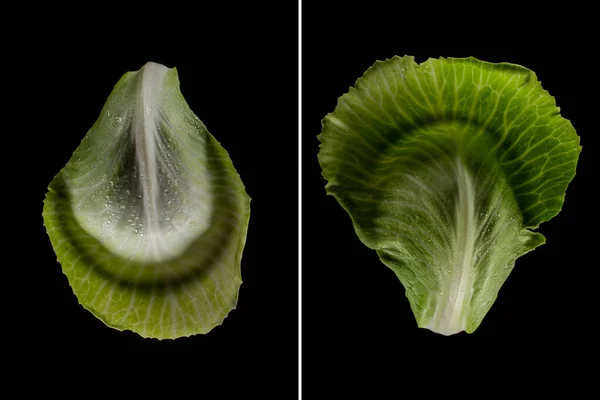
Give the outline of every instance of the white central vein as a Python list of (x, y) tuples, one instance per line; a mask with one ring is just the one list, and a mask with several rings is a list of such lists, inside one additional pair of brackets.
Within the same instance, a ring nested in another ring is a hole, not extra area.
[(454, 255), (450, 269), (451, 273), (443, 290), (444, 300), (440, 299), (433, 319), (431, 323), (435, 331), (447, 335), (454, 334), (466, 329), (466, 317), (468, 313), (468, 305), (470, 301), (474, 261), (474, 250), (476, 238), (476, 217), (475, 192), (473, 178), (458, 156), (456, 162), (457, 196), (455, 204), (455, 215), (454, 222), (455, 228), (453, 240)]
[(132, 127), (136, 150), (136, 155), (142, 192), (142, 199), (144, 210), (147, 241), (155, 256), (159, 255), (160, 232), (159, 221), (159, 191), (157, 167), (156, 163), (157, 123), (160, 90), (167, 68), (161, 65), (148, 62), (142, 70), (140, 95), (134, 111)]

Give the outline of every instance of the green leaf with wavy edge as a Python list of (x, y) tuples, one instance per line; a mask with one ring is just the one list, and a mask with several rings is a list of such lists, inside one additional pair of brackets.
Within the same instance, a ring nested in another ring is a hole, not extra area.
[(544, 235), (533, 231), (542, 223), (554, 217), (561, 210), (567, 186), (574, 176), (580, 150), (579, 138), (570, 122), (560, 116), (553, 97), (543, 89), (534, 72), (521, 66), (508, 63), (490, 63), (471, 58), (430, 59), (418, 65), (411, 56), (397, 57), (376, 62), (338, 102), (337, 108), (323, 119), (318, 158), (325, 178), (327, 193), (334, 196), (351, 217), (358, 237), (369, 248), (376, 250), (382, 262), (394, 271), (402, 283), (418, 325), (444, 335), (475, 331), (490, 308), (518, 258), (545, 242)]
[(113, 329), (133, 331), (144, 337), (164, 339), (206, 333), (220, 324), (237, 303), (241, 277), (240, 264), (249, 222), (250, 199), (227, 153), (190, 109), (181, 92), (176, 69), (149, 62), (138, 71), (126, 73), (116, 84), (99, 117), (65, 166), (52, 181), (45, 199), (43, 212), (44, 224), (58, 259), (80, 304)]

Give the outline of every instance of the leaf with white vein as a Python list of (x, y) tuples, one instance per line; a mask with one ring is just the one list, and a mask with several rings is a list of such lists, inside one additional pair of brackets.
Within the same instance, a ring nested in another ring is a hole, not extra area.
[(318, 159), (327, 182), (326, 189), (350, 215), (359, 239), (370, 248), (376, 250), (382, 262), (394, 271), (402, 283), (418, 325), (444, 335), (475, 331), (490, 308), (518, 258), (545, 242), (544, 235), (533, 231), (558, 214), (564, 201), (566, 188), (574, 176), (580, 150), (579, 138), (570, 122), (560, 116), (553, 97), (543, 89), (534, 72), (518, 65), (506, 63), (493, 64), (470, 58), (430, 59), (418, 66), (410, 56), (376, 62), (338, 102), (337, 108), (323, 119)]
[(190, 109), (181, 93), (176, 69), (149, 62), (138, 71), (126, 73), (115, 86), (98, 118), (66, 165), (50, 183), (43, 210), (44, 224), (58, 259), (80, 304), (113, 329), (134, 331), (144, 337), (164, 339), (206, 333), (221, 323), (237, 303), (241, 277), (240, 264), (246, 237), (250, 211), (250, 199), (227, 153)]

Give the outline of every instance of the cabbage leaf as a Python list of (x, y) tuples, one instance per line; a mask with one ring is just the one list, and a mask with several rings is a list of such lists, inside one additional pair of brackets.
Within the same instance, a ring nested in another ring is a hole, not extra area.
[(471, 57), (430, 59), (418, 65), (411, 56), (397, 57), (376, 62), (338, 102), (336, 109), (323, 119), (318, 158), (326, 184), (326, 193), (333, 195), (350, 216), (359, 239), (376, 252), (384, 264), (393, 270), (403, 285), (418, 326), (445, 335), (475, 331), (492, 305), (519, 257), (545, 243), (545, 237), (536, 230), (540, 224), (556, 216), (562, 208), (568, 183), (573, 179), (580, 151), (579, 138), (570, 122), (561, 116), (553, 98), (541, 85), (533, 71), (512, 63), (489, 63)]
[(220, 324), (237, 303), (241, 277), (241, 258), (246, 238), (250, 209), (250, 199), (227, 153), (190, 109), (181, 92), (177, 69), (150, 62), (137, 71), (125, 73), (115, 86), (99, 116), (66, 165), (50, 183), (43, 207), (44, 224), (59, 262), (80, 304), (107, 325), (118, 330), (131, 330), (144, 337), (168, 339), (208, 332)]

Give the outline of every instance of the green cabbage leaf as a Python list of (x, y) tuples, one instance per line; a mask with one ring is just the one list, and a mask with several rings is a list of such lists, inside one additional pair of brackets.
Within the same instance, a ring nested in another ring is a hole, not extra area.
[(323, 119), (318, 158), (327, 183), (326, 189), (349, 214), (359, 239), (378, 254), (382, 262), (393, 270), (403, 285), (418, 326), (445, 335), (475, 331), (492, 305), (519, 257), (545, 243), (545, 237), (536, 230), (540, 224), (556, 216), (562, 208), (567, 187), (574, 176), (580, 151), (579, 138), (570, 122), (561, 116), (553, 98), (541, 85), (533, 71), (515, 64), (484, 62), (474, 58), (450, 58), (430, 59), (418, 65), (411, 56), (397, 57), (376, 62), (338, 102), (336, 109)]
[(99, 116), (66, 165), (50, 183), (43, 207), (44, 224), (59, 262), (80, 304), (107, 325), (118, 330), (131, 330), (144, 337), (168, 339), (208, 332), (220, 324), (237, 303), (241, 277), (241, 259), (247, 232), (250, 210), (250, 199), (227, 153), (190, 109), (181, 92), (177, 69), (150, 62), (137, 71), (126, 73), (115, 86)]

